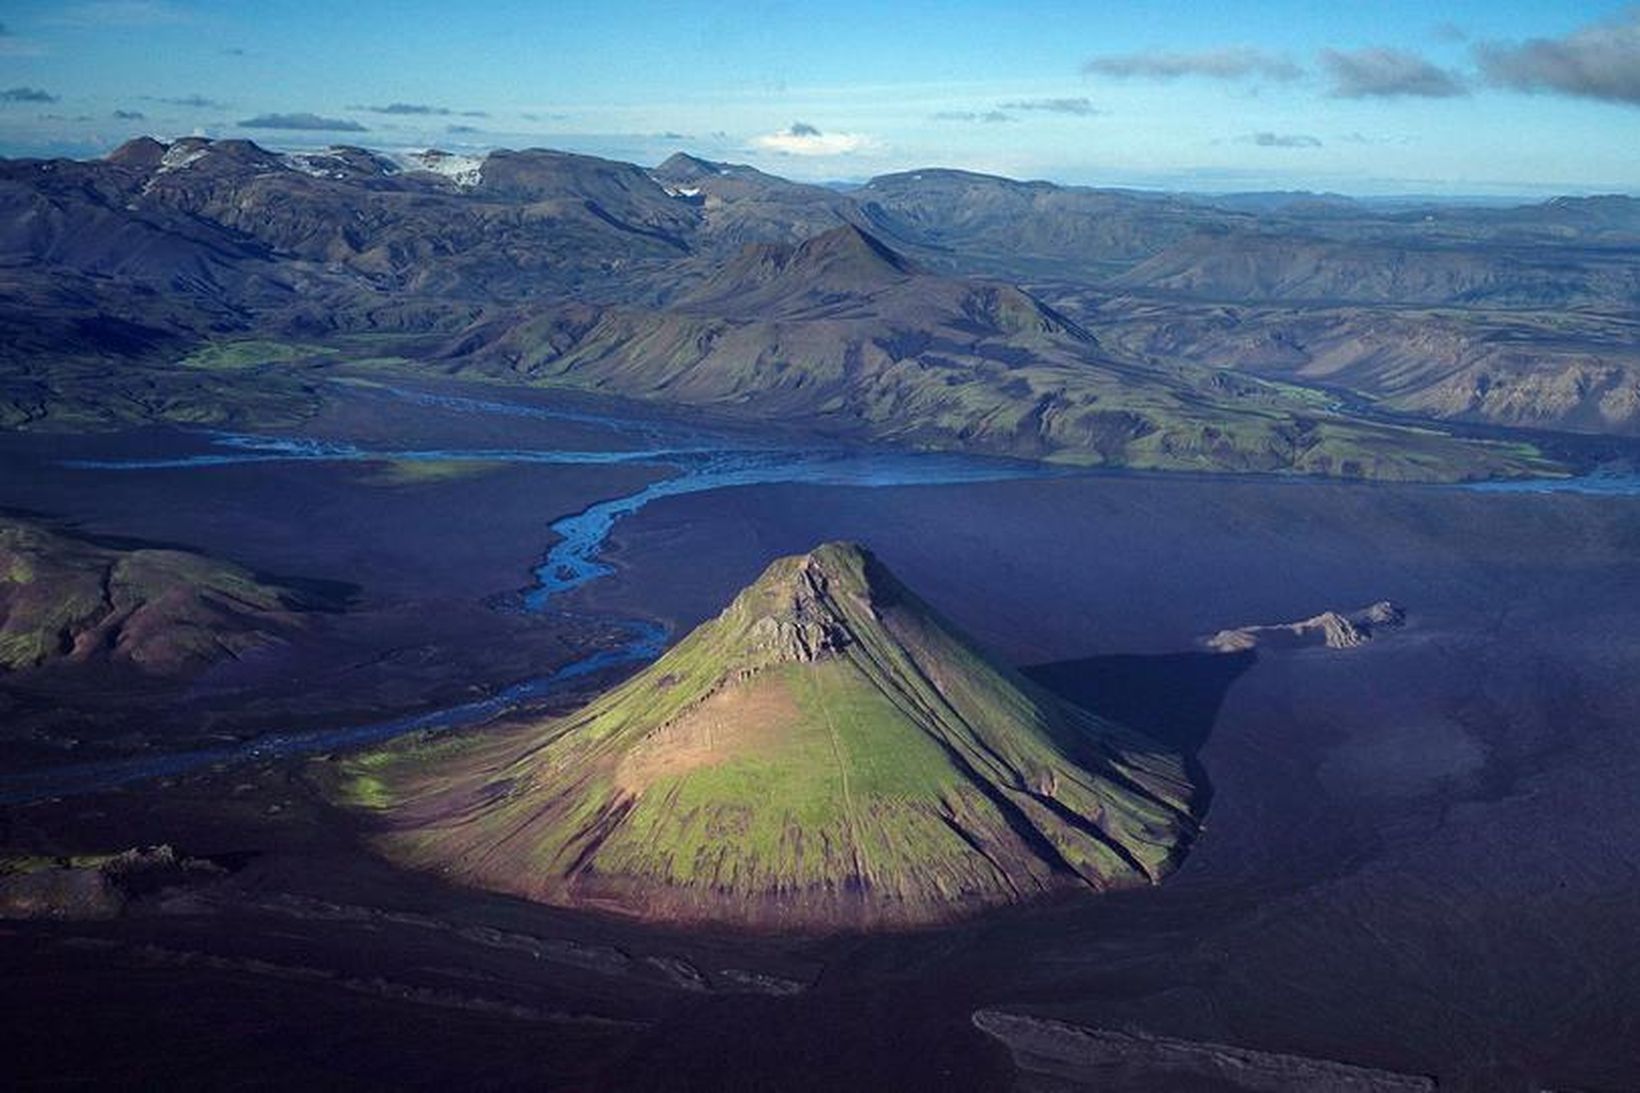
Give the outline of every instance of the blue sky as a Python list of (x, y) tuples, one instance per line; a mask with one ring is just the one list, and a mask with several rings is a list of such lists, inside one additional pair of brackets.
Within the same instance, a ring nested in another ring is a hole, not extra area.
[(247, 136), (279, 149), (347, 142), (382, 148), (558, 147), (651, 163), (680, 148), (806, 180), (862, 179), (886, 171), (936, 165), (1077, 183), (1207, 190), (1306, 188), (1358, 193), (1526, 194), (1640, 190), (1640, 8), (1622, 3), (1482, 2), (1042, 3), (675, 2), (396, 3), (296, 0), (74, 0), (62, 4), (7, 0), (0, 8), (0, 155), (99, 155), (133, 134)]

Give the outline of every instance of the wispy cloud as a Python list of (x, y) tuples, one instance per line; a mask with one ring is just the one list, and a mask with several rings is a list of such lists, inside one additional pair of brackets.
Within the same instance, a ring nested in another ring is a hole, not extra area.
[(20, 103), (43, 104), (59, 102), (59, 96), (50, 93), (42, 89), (28, 86), (19, 86), (0, 91), (0, 102), (9, 103)]
[(1169, 80), (1185, 77), (1201, 77), (1231, 80), (1258, 78), (1287, 81), (1303, 76), (1303, 69), (1287, 57), (1252, 47), (1231, 46), (1196, 52), (1155, 51), (1094, 57), (1083, 64), (1085, 74), (1122, 78)]
[(445, 132), (450, 135), (469, 135), (481, 132), (478, 127), (468, 124), (451, 124), (446, 127)]
[(286, 130), (349, 132), (367, 132), (368, 128), (351, 119), (330, 118), (307, 112), (265, 113), (237, 123), (244, 128), (252, 128)]
[(194, 109), (223, 109), (227, 104), (196, 93), (178, 97), (142, 96), (144, 100), (172, 106)]
[(1014, 101), (999, 104), (1000, 110), (1035, 111), (1063, 114), (1086, 117), (1102, 114), (1087, 97), (1065, 97), (1063, 98), (1040, 98)]
[(999, 109), (989, 111), (940, 111), (931, 115), (932, 120), (946, 122), (959, 122), (993, 124), (1013, 122), (1019, 120)]
[(1292, 149), (1299, 148), (1317, 148), (1322, 146), (1323, 142), (1315, 136), (1304, 134), (1289, 134), (1261, 131), (1238, 137), (1237, 142), (1251, 144), (1259, 147)]
[(140, 111), (117, 109), (112, 114), (114, 119), (118, 120), (129, 121), (146, 120), (146, 115)]
[(1618, 18), (1594, 24), (1558, 38), (1534, 38), (1518, 44), (1493, 42), (1476, 45), (1474, 53), (1483, 75), (1491, 84), (1529, 93), (1547, 92), (1614, 102), (1640, 105), (1640, 8), (1633, 8)]
[(1368, 135), (1357, 131), (1353, 131), (1334, 138), (1342, 143), (1362, 145), (1409, 144), (1413, 142), (1411, 138), (1406, 136)]
[(785, 130), (752, 138), (752, 145), (759, 149), (786, 155), (809, 156), (843, 155), (859, 151), (869, 146), (869, 139), (858, 134), (840, 133), (825, 133), (812, 124), (797, 121)]
[(395, 102), (384, 105), (370, 105), (356, 104), (348, 106), (348, 109), (387, 115), (404, 116), (447, 116), (454, 113), (451, 109), (424, 104)]
[(456, 116), (478, 118), (484, 118), (490, 116), (486, 111), (476, 110), (456, 110), (452, 108), (430, 104), (394, 102), (383, 105), (349, 105), (347, 109), (394, 116), (434, 116), (441, 117)]
[(1319, 53), (1319, 60), (1331, 82), (1330, 95), (1339, 98), (1376, 98), (1403, 97), (1445, 98), (1469, 94), (1463, 78), (1414, 53), (1382, 47), (1369, 47), (1350, 51), (1327, 49)]

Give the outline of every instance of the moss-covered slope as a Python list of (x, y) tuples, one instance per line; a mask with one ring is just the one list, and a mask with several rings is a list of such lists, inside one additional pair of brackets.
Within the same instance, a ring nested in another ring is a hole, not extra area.
[(778, 560), (718, 617), (698, 628), (652, 667), (577, 713), (504, 741), (468, 745), (433, 759), (398, 750), (353, 761), (342, 789), (354, 803), (383, 813), (382, 846), (395, 860), (443, 871), (469, 883), (555, 903), (604, 907), (647, 917), (806, 929), (873, 927), (931, 922), (1075, 885), (1101, 890), (1154, 883), (1172, 868), (1195, 829), (1194, 793), (1180, 759), (1143, 737), (1064, 704), (978, 651), (859, 547), (830, 543), (807, 555)]

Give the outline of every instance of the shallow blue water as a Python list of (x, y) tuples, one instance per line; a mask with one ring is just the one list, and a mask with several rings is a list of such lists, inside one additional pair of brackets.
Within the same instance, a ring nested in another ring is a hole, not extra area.
[(664, 439), (677, 445), (688, 441), (713, 442), (723, 446), (725, 438), (682, 423), (615, 416), (590, 412), (470, 397), (438, 394), (387, 385), (379, 390), (392, 397), (413, 404), (452, 412), (514, 417), (547, 421), (561, 421), (601, 427), (618, 434), (638, 435), (660, 444)]
[(226, 433), (208, 434), (210, 445), (221, 450), (154, 458), (65, 460), (63, 465), (80, 470), (135, 471), (222, 466), (250, 463), (285, 462), (438, 462), (463, 461), (550, 464), (610, 465), (628, 463), (659, 463), (694, 455), (709, 454), (717, 449), (660, 447), (631, 450), (573, 450), (508, 448), (486, 449), (368, 449), (340, 442), (265, 437)]
[(1544, 494), (1564, 493), (1607, 496), (1640, 496), (1640, 473), (1626, 470), (1598, 470), (1587, 475), (1558, 479), (1533, 479), (1470, 483), (1466, 488), (1480, 492)]
[(716, 453), (684, 466), (676, 476), (658, 481), (632, 494), (603, 501), (550, 525), (560, 539), (535, 571), (536, 585), (523, 596), (528, 610), (543, 610), (551, 599), (613, 572), (612, 567), (596, 558), (616, 522), (663, 498), (730, 488), (781, 483), (871, 488), (894, 486), (933, 485), (1055, 476), (1070, 473), (1041, 465), (936, 454), (788, 452)]

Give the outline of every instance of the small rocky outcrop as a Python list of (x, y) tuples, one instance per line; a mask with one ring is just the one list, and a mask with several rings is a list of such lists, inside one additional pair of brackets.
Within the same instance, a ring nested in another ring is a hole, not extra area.
[(119, 917), (131, 902), (161, 891), (213, 880), (223, 875), (223, 869), (209, 860), (181, 857), (170, 845), (131, 849), (116, 854), (63, 857), (32, 855), (0, 856), (0, 919), (96, 920)]
[(1218, 652), (1241, 652), (1257, 648), (1290, 648), (1321, 647), (1338, 650), (1359, 647), (1388, 631), (1398, 629), (1405, 624), (1406, 611), (1397, 604), (1385, 599), (1350, 613), (1328, 610), (1310, 618), (1288, 623), (1262, 624), (1222, 630), (1201, 640), (1204, 646)]
[(747, 653), (753, 658), (770, 662), (812, 662), (837, 651), (848, 642), (847, 633), (825, 603), (829, 583), (825, 569), (811, 557), (804, 559), (788, 579), (762, 591), (763, 595), (744, 605), (743, 610), (759, 615), (748, 627)]
[(1039, 1017), (981, 1009), (972, 1015), (973, 1026), (1006, 1046), (1012, 1056), (1019, 1089), (1092, 1090), (1109, 1089), (1208, 1089), (1257, 1093), (1302, 1093), (1321, 1090), (1331, 1093), (1434, 1093), (1438, 1085), (1427, 1076), (1387, 1071), (1329, 1059), (1258, 1050), (1240, 1046), (1151, 1035), (1140, 1031), (1091, 1028)]

